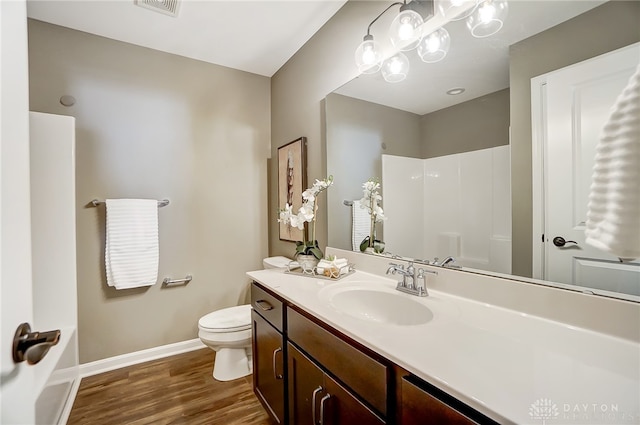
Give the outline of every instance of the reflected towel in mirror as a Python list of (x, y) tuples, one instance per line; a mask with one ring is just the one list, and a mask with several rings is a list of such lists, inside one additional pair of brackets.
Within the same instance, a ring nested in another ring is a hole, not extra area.
[(590, 190), (585, 233), (587, 243), (616, 256), (623, 260), (631, 260), (640, 257), (640, 97), (640, 67), (639, 65), (626, 87), (616, 101), (597, 145), (592, 184)]
[(360, 200), (354, 200), (351, 207), (352, 211), (352, 250), (360, 252), (360, 243), (369, 235), (371, 224), (371, 219), (367, 210), (361, 207)]

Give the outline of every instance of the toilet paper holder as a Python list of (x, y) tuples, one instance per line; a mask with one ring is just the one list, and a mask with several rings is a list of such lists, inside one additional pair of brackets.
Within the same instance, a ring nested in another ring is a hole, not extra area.
[(162, 282), (163, 286), (185, 285), (187, 285), (192, 279), (192, 275), (188, 275), (184, 278), (180, 279), (171, 279), (170, 277), (166, 277)]

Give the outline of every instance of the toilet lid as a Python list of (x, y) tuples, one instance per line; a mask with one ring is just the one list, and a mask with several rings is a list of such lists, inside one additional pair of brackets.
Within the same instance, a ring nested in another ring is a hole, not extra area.
[(199, 319), (198, 323), (200, 328), (212, 331), (229, 332), (251, 329), (251, 304), (232, 307), (226, 308), (208, 314)]

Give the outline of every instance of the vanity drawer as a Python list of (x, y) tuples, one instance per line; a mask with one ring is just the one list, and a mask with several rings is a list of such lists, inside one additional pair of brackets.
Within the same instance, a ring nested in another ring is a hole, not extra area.
[(251, 304), (254, 310), (264, 318), (273, 326), (281, 332), (283, 332), (283, 304), (281, 300), (258, 285), (257, 283), (253, 282), (251, 288)]
[(400, 386), (400, 396), (399, 405), (397, 409), (399, 425), (412, 425), (418, 423), (424, 424), (479, 425), (498, 425), (498, 423), (480, 413), (446, 393), (401, 369), (398, 374), (398, 382)]
[(294, 310), (287, 307), (287, 325), (288, 339), (302, 349), (310, 356), (367, 402), (383, 416), (387, 415), (387, 385), (388, 367), (318, 324)]

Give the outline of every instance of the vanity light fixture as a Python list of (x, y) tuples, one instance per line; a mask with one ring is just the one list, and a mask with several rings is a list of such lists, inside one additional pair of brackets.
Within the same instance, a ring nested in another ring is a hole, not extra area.
[(449, 50), (450, 44), (450, 36), (448, 31), (443, 27), (442, 27), (424, 37), (417, 48), (417, 52), (424, 63), (434, 63), (440, 61), (445, 58)]
[(384, 61), (381, 72), (383, 77), (387, 82), (394, 83), (400, 82), (407, 78), (409, 70), (409, 58), (401, 52), (396, 53), (396, 54)]
[(470, 16), (475, 10), (478, 4), (482, 0), (472, 0), (475, 4), (475, 6), (472, 6), (465, 11), (461, 13), (456, 14), (456, 9), (464, 5), (470, 1), (468, 0), (440, 0), (438, 3), (438, 8), (440, 13), (444, 16), (453, 15), (450, 19), (452, 21), (462, 20)]
[(394, 19), (390, 27), (390, 39), (393, 46), (402, 51), (406, 51), (416, 48), (422, 39), (422, 28), (424, 20), (421, 14), (412, 9), (414, 4), (425, 3), (433, 5), (432, 0), (428, 2), (416, 0), (409, 3), (405, 0), (401, 2), (394, 2), (382, 11), (367, 27), (367, 32), (355, 53), (355, 60), (360, 72), (367, 74), (372, 74), (383, 68), (383, 75), (387, 81), (399, 82), (406, 78), (408, 70), (408, 59), (404, 56), (395, 55), (383, 62), (383, 55), (380, 45), (375, 41), (371, 32), (371, 26), (390, 9), (396, 6), (400, 6), (400, 12)]
[(416, 11), (411, 9), (410, 4), (408, 4), (406, 2), (400, 6), (400, 12), (393, 20), (389, 30), (390, 38), (392, 45), (402, 51), (410, 51), (417, 47), (422, 38), (422, 28), (424, 21), (421, 15)]
[[(355, 59), (359, 72), (366, 74), (372, 74), (381, 70), (384, 78), (387, 82), (400, 82), (406, 78), (409, 70), (409, 59), (402, 53), (416, 48), (419, 56), (426, 63), (433, 63), (443, 60), (447, 55), (451, 42), (449, 32), (442, 25), (424, 37), (423, 30), (425, 21), (431, 19), (435, 13), (435, 0), (403, 0), (403, 2), (394, 2), (382, 11), (367, 27), (367, 32), (355, 53)], [(479, 38), (490, 36), (501, 30), (508, 11), (507, 0), (438, 0), (438, 13), (445, 17), (445, 21), (467, 19), (467, 26), (473, 36)], [(400, 51), (384, 61), (381, 47), (374, 39), (370, 27), (393, 6), (400, 6), (398, 15), (394, 18), (390, 28), (391, 45)]]
[(368, 33), (366, 34), (363, 41), (357, 48), (355, 54), (355, 58), (358, 69), (361, 73), (368, 74), (373, 74), (380, 70), (383, 58), (381, 49), (378, 43), (374, 41), (373, 36)]
[(498, 32), (503, 26), (508, 13), (508, 4), (506, 0), (481, 0), (475, 9), (473, 14), (467, 19), (467, 26), (472, 35), (477, 38), (482, 38), (490, 36)]

